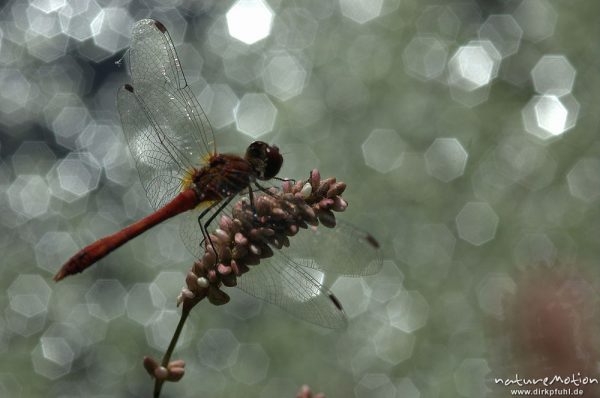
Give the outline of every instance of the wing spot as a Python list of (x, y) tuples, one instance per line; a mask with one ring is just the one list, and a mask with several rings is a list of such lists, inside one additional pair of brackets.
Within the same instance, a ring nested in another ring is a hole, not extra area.
[(328, 294), (328, 295), (330, 299), (336, 307), (338, 310), (343, 311), (343, 309), (341, 303), (337, 298), (336, 296), (331, 293)]
[(166, 28), (160, 21), (154, 20), (154, 23), (157, 28), (160, 32), (164, 33), (168, 30)]
[(372, 235), (368, 234), (365, 239), (370, 245), (377, 249), (381, 248), (379, 243)]
[(133, 86), (129, 84), (125, 84), (124, 87), (125, 90), (130, 92), (133, 93), (134, 91), (134, 90)]

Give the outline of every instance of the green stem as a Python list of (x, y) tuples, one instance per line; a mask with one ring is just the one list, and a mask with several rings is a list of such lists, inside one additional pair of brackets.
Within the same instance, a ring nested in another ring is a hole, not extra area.
[[(183, 306), (181, 317), (168, 347), (162, 359), (161, 366), (167, 368), (172, 354), (178, 341), (180, 335), (186, 320), (190, 312), (191, 308), (186, 308), (186, 306)], [(159, 398), (161, 390), (163, 384), (163, 380), (155, 379), (154, 398)]]

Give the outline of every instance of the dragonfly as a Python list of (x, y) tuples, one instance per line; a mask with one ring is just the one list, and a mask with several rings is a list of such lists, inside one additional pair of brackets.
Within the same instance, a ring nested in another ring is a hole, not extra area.
[[(252, 204), (255, 193), (267, 194), (268, 190), (260, 184), (274, 179), (285, 180), (277, 177), (283, 163), (283, 157), (277, 146), (261, 141), (253, 141), (247, 148), (244, 155), (218, 153), (214, 133), (208, 119), (186, 81), (174, 44), (165, 26), (155, 19), (142, 19), (134, 25), (129, 53), (129, 66), (132, 83), (120, 87), (117, 96), (117, 106), (126, 139), (148, 199), (155, 212), (113, 234), (98, 240), (82, 249), (68, 260), (53, 278), (57, 282), (69, 275), (81, 272), (127, 242), (164, 221), (183, 213), (180, 234), (185, 245), (194, 256), (201, 257), (203, 244), (207, 240), (212, 244), (207, 228), (214, 219), (229, 206), (233, 198), (246, 194)], [(299, 253), (314, 256), (315, 245), (329, 245), (328, 251), (339, 247), (343, 252), (335, 259), (302, 263), (282, 254), (269, 259), (270, 265), (244, 275), (239, 287), (250, 294), (279, 306), (303, 319), (326, 326), (339, 327), (344, 321), (343, 309), (335, 297), (313, 271), (359, 276), (374, 273), (381, 264), (378, 245), (371, 235), (348, 223), (326, 235), (319, 229), (311, 232), (295, 247), (306, 248)], [(309, 291), (312, 310), (296, 308)], [(323, 262), (333, 264), (329, 268), (316, 265)], [(272, 275), (279, 275), (275, 284)], [(375, 266), (367, 266), (373, 259)]]

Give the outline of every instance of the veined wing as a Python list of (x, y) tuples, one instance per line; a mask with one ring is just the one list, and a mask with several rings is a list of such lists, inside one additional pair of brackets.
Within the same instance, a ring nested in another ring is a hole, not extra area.
[[(181, 178), (194, 167), (198, 167), (207, 156), (215, 153), (213, 131), (196, 98), (188, 87), (173, 44), (165, 27), (158, 21), (146, 19), (137, 22), (133, 29), (132, 42), (129, 52), (130, 58), (130, 72), (134, 83), (126, 89), (121, 89), (118, 96), (118, 105), (124, 132), (128, 140), (132, 154), (136, 160), (143, 185), (153, 206), (158, 209), (173, 197), (165, 193), (178, 193), (171, 188), (177, 177)], [(139, 117), (129, 115), (134, 109), (141, 112)], [(148, 158), (159, 159), (148, 164)], [(131, 103), (134, 99), (138, 102), (137, 106)], [(161, 193), (153, 191), (158, 188)], [(142, 117), (148, 120), (142, 122)]]
[(149, 116), (145, 108), (137, 99), (132, 86), (126, 85), (118, 89), (117, 102), (123, 130), (128, 142), (131, 154), (135, 160), (141, 182), (146, 191), (149, 201), (154, 208), (160, 208), (178, 194), (181, 190), (181, 181), (182, 167), (180, 161), (172, 153), (167, 150), (161, 139), (161, 133), (157, 132), (159, 128)]
[(306, 230), (300, 230), (297, 235), (290, 237), (290, 247), (285, 249), (288, 256), (292, 258), (303, 259), (300, 263), (304, 266), (322, 271), (326, 273), (332, 273), (344, 276), (365, 276), (375, 274), (381, 269), (383, 262), (378, 243), (372, 235), (349, 223), (343, 221), (336, 217), (336, 227), (328, 228), (321, 225), (317, 227), (310, 227)]
[[(163, 24), (153, 19), (144, 19), (136, 23), (133, 30), (130, 52), (130, 69), (134, 87), (142, 83), (148, 83), (163, 87), (164, 91), (172, 95), (183, 108), (186, 118), (193, 127), (187, 131), (176, 131), (179, 133), (188, 136), (189, 141), (199, 144), (197, 148), (192, 149), (200, 151), (198, 158), (202, 158), (206, 155), (215, 153), (214, 140), (214, 135), (209, 121), (187, 83), (174, 45), (168, 32)], [(144, 88), (140, 88), (143, 97)]]
[[(197, 218), (201, 215), (203, 208), (197, 208), (180, 215), (181, 219), (179, 221), (179, 231), (181, 239), (188, 251), (192, 254), (195, 259), (201, 259), (204, 253), (203, 235)], [(213, 226), (210, 230), (214, 230)]]
[(344, 328), (347, 324), (347, 319), (340, 303), (336, 297), (324, 286), (320, 277), (285, 255), (276, 249), (273, 257), (261, 260), (260, 264), (251, 267), (249, 271), (238, 278), (237, 287), (249, 294), (281, 308), (292, 315), (311, 323), (328, 328)]
[[(306, 321), (329, 328), (341, 328), (347, 323), (341, 304), (323, 283), (326, 275), (333, 274), (358, 276), (376, 273), (383, 265), (377, 242), (371, 235), (348, 223), (340, 222), (332, 229), (321, 227), (314, 230), (303, 230), (289, 239), (291, 246), (280, 250), (273, 249), (274, 255), (270, 258), (261, 259), (259, 264), (252, 267), (237, 279), (237, 287), (251, 295), (278, 306), (293, 315)], [(197, 259), (203, 255), (202, 237), (197, 219), (200, 212), (196, 210), (185, 214), (181, 227), (182, 239), (188, 249)], [(240, 197), (226, 207), (221, 214), (231, 216), (234, 204)], [(220, 217), (216, 217), (209, 230), (213, 231), (217, 228)], [(207, 213), (203, 220), (207, 220), (216, 210), (216, 208)], [(336, 228), (341, 228), (341, 232), (337, 233)], [(194, 212), (194, 217), (188, 216)], [(257, 198), (262, 194), (255, 194)]]

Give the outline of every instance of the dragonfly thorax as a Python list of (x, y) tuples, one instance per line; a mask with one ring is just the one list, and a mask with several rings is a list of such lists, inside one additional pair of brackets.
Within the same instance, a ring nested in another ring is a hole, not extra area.
[(191, 176), (192, 186), (196, 191), (201, 201), (207, 200), (211, 201), (215, 200), (219, 200), (236, 194), (247, 188), (255, 178), (253, 167), (247, 160), (237, 155), (231, 154), (215, 154), (208, 159), (207, 165), (194, 171), (193, 175)]

